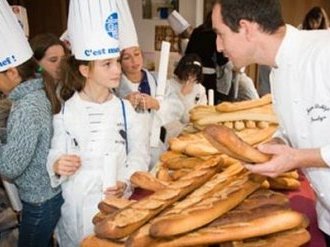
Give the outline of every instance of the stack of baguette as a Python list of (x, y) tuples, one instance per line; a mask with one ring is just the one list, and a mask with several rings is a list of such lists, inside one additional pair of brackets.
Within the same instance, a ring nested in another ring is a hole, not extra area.
[(227, 127), (232, 128), (238, 131), (245, 129), (252, 129), (259, 128), (263, 129), (269, 127), (269, 125), (277, 125), (277, 119), (272, 109), (272, 103), (271, 96), (272, 95), (268, 94), (259, 99), (252, 100), (239, 102), (224, 102), (219, 104), (215, 106), (198, 106), (194, 108), (190, 111), (190, 119), (196, 129), (203, 130), (208, 124), (217, 124), (224, 125)]
[[(217, 244), (221, 247), (244, 247), (293, 246), (301, 246), (310, 240), (310, 236), (306, 229), (309, 220), (303, 215), (290, 209), (288, 200), (285, 195), (270, 190), (256, 189), (258, 183), (256, 179), (247, 186), (244, 173), (238, 169), (234, 171), (225, 171), (216, 175), (208, 182), (182, 200), (175, 203), (164, 210), (131, 233), (120, 239), (110, 236), (90, 236), (82, 242), (81, 247), (101, 247), (124, 246), (140, 247), (147, 246), (163, 247), (184, 246), (207, 246)], [(226, 176), (233, 177), (237, 176), (240, 178), (233, 185), (222, 187), (223, 180)], [(136, 202), (132, 202), (123, 208), (117, 208), (116, 214), (124, 211)], [(216, 203), (213, 198), (218, 198)]]
[[(223, 127), (229, 124), (220, 123), (204, 125), (199, 133), (189, 134), (184, 134), (170, 141), (170, 150), (162, 154), (156, 176), (147, 172), (136, 172), (131, 178), (131, 182), (136, 186), (154, 192), (140, 201), (120, 199), (103, 200), (99, 205), (100, 212), (93, 219), (96, 235), (90, 236), (82, 242), (81, 247), (144, 246), (199, 246), (240, 247), (293, 246), (300, 246), (309, 241), (310, 235), (305, 229), (308, 225), (308, 221), (305, 216), (290, 209), (287, 197), (282, 194), (263, 188), (290, 189), (299, 187), (298, 175), (296, 171), (284, 174), (278, 178), (268, 178), (250, 173), (243, 167), (242, 162), (255, 163), (267, 162), (271, 157), (260, 152), (253, 146), (268, 139), (276, 129), (276, 120), (267, 114), (271, 102), (268, 96), (257, 101), (241, 103), (224, 103), (212, 108), (213, 113), (219, 114), (220, 110), (229, 114), (234, 127), (236, 121), (242, 121), (245, 127), (240, 129)], [(238, 118), (236, 113), (243, 113), (244, 118)], [(251, 105), (258, 110), (256, 114), (252, 112)], [(197, 126), (202, 126), (200, 121)], [(261, 124), (263, 120), (267, 124)]]
[[(202, 132), (191, 134), (186, 134), (170, 140), (170, 150), (162, 154), (158, 166), (157, 178), (166, 181), (176, 180), (181, 176), (189, 172), (204, 159), (211, 156), (223, 156), (225, 160), (224, 165), (228, 165), (232, 164), (234, 159), (249, 163), (262, 163), (267, 161), (270, 157), (255, 150), (252, 146), (262, 142), (269, 138), (273, 133), (277, 129), (270, 125), (267, 129), (247, 129), (239, 132), (221, 125), (212, 124), (205, 127)], [(276, 178), (268, 178), (263, 186), (273, 189), (284, 189), (291, 190), (300, 188), (299, 176), (296, 170), (283, 174)]]

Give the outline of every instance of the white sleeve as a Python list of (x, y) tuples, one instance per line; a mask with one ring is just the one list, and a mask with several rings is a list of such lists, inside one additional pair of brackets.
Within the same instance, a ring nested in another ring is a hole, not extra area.
[(182, 100), (176, 92), (172, 86), (170, 86), (170, 82), (168, 80), (165, 92), (164, 99), (160, 102), (160, 107), (157, 113), (161, 118), (162, 125), (175, 121), (180, 121), (183, 119), (184, 115), (185, 108)]
[(66, 136), (64, 127), (63, 114), (62, 112), (61, 112), (53, 116), (53, 124), (54, 132), (53, 137), (51, 143), (51, 147), (48, 154), (47, 163), (47, 170), (50, 177), (51, 185), (52, 187), (56, 187), (60, 185), (63, 181), (65, 181), (67, 177), (65, 176), (59, 176), (54, 173), (53, 166), (57, 159), (66, 152)]
[(140, 122), (136, 116), (136, 113), (133, 108), (128, 101), (124, 100), (125, 108), (127, 123), (127, 131), (128, 153), (126, 163), (123, 167), (119, 168), (122, 170), (119, 173), (121, 177), (118, 178), (119, 180), (124, 181), (128, 181), (133, 173), (137, 171), (147, 171), (150, 161), (150, 155), (149, 140), (148, 131), (144, 130), (145, 126)]

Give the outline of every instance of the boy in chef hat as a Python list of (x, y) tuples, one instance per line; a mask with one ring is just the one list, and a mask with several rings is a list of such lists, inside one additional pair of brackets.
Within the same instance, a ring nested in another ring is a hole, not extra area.
[(102, 0), (71, 0), (69, 8), (68, 29), (73, 55), (66, 61), (62, 83), (61, 96), (65, 102), (61, 112), (54, 117), (54, 136), (48, 158), (48, 166), (52, 184), (55, 187), (61, 184), (65, 201), (62, 207), (62, 213), (57, 230), (57, 238), (61, 247), (79, 246), (80, 241), (88, 235), (93, 233), (93, 227), (92, 219), (98, 211), (97, 205), (104, 198), (129, 196), (129, 178), (135, 171), (146, 170), (150, 159), (145, 139), (141, 133), (143, 133), (142, 126), (136, 119), (135, 111), (128, 101), (122, 100), (113, 94), (112, 90), (118, 86), (121, 72), (119, 61), (119, 54), (120, 18), (125, 19), (124, 14), (120, 12), (120, 4), (125, 4), (126, 1)]
[[(141, 124), (143, 123), (145, 133), (148, 137), (149, 148), (151, 156), (151, 161), (149, 166), (149, 170), (153, 169), (156, 163), (159, 159), (159, 155), (163, 152), (165, 152), (168, 146), (165, 141), (166, 137), (166, 130), (162, 126), (173, 120), (172, 116), (168, 114), (172, 108), (181, 102), (174, 91), (167, 85), (166, 86), (164, 98), (161, 100), (156, 96), (157, 84), (156, 75), (143, 67), (143, 53), (138, 43), (133, 21), (132, 19), (125, 18), (125, 23), (126, 27), (122, 29), (124, 33), (120, 38), (121, 55), (120, 60), (122, 68), (122, 74), (120, 84), (116, 91), (119, 96), (123, 98), (128, 99), (137, 112), (137, 118)], [(152, 137), (160, 130), (161, 132), (159, 141), (152, 144)], [(126, 13), (129, 13), (129, 9), (127, 5)], [(118, 2), (122, 2), (122, 0), (115, 0)]]
[(35, 246), (48, 246), (51, 241), (52, 234), (60, 215), (60, 210), (63, 199), (61, 195), (61, 188), (52, 188), (48, 177), (46, 168), (47, 156), (52, 134), (52, 114), (60, 111), (60, 104), (56, 97), (53, 83), (50, 78), (46, 79), (36, 76), (35, 71), (38, 65), (32, 57), (33, 53), (30, 47), (22, 29), (6, 0), (0, 0), (0, 90), (14, 103), (8, 118), (6, 144), (0, 144), (0, 175), (12, 180), (16, 184), (23, 206), (21, 223), (19, 229), (19, 235), (18, 246), (30, 247)]

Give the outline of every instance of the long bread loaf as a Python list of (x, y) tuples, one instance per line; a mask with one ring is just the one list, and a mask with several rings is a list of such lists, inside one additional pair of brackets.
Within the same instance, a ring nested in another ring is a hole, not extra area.
[(258, 163), (262, 163), (268, 161), (271, 157), (261, 152), (242, 140), (236, 135), (234, 131), (226, 127), (217, 125), (209, 125), (204, 129), (203, 133), (207, 140), (213, 145), (220, 151), (227, 154), (232, 157), (247, 162)]
[(114, 239), (119, 239), (127, 236), (144, 224), (160, 212), (176, 201), (182, 198), (192, 191), (200, 186), (217, 173), (219, 169), (218, 163), (222, 160), (219, 156), (205, 161), (203, 166), (199, 170), (195, 170), (183, 177), (179, 180), (174, 182), (167, 188), (156, 192), (148, 197), (145, 198), (124, 208), (114, 215), (97, 224), (95, 227), (95, 234), (99, 237)]

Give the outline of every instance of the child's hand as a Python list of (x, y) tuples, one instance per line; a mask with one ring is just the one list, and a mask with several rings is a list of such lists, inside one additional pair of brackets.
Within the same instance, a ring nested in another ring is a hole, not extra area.
[(81, 161), (79, 156), (75, 155), (63, 155), (55, 162), (53, 166), (53, 170), (55, 173), (55, 174), (63, 176), (70, 176), (74, 174), (80, 167), (81, 165)]
[(107, 188), (105, 192), (104, 193), (106, 197), (107, 198), (111, 199), (111, 197), (115, 197), (118, 198), (122, 197), (127, 186), (127, 184), (123, 182), (119, 181), (118, 180), (116, 186)]
[(142, 109), (143, 110), (150, 110), (148, 109), (158, 110), (159, 108), (159, 104), (158, 100), (154, 98), (147, 94), (141, 94), (142, 98), (142, 99), (139, 104), (138, 108)]
[(185, 82), (186, 83), (182, 85), (181, 90), (181, 94), (185, 96), (186, 95), (190, 94), (192, 91), (195, 84), (196, 84), (195, 79), (193, 80), (189, 79)]
[(125, 97), (128, 101), (129, 100), (133, 107), (134, 108), (136, 109), (140, 103), (142, 99), (142, 97), (140, 93), (141, 92), (133, 92), (129, 94)]

